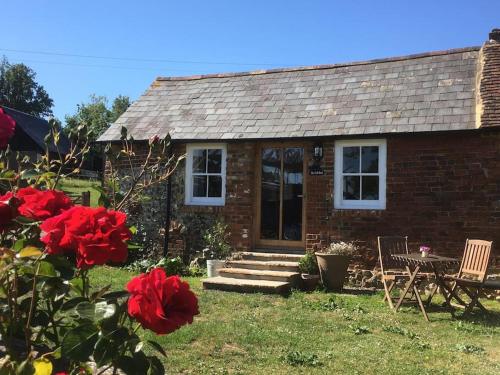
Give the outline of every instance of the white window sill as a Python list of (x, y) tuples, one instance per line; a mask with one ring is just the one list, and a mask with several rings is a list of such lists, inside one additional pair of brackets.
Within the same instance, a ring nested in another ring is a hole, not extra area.
[(208, 200), (206, 201), (187, 201), (186, 200), (185, 205), (198, 206), (224, 206), (225, 204), (226, 203), (222, 200), (216, 200), (218, 201), (213, 200), (209, 201)]
[(385, 205), (380, 204), (370, 205), (366, 204), (362, 205), (353, 205), (348, 203), (346, 204), (342, 204), (336, 205), (335, 204), (334, 209), (339, 210), (384, 210), (386, 209)]

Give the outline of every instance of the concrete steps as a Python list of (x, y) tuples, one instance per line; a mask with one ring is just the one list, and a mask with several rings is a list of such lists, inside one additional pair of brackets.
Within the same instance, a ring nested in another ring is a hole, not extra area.
[(203, 287), (206, 289), (212, 289), (245, 293), (253, 293), (258, 292), (270, 294), (281, 294), (283, 295), (289, 293), (290, 289), (290, 283), (278, 281), (260, 280), (249, 280), (217, 276), (219, 277), (208, 278), (203, 281)]
[(241, 252), (237, 254), (244, 260), (267, 261), (277, 261), (294, 262), (298, 262), (303, 255), (298, 254), (278, 253), (254, 252)]
[(229, 267), (243, 268), (248, 269), (258, 270), (281, 271), (294, 271), (298, 272), (298, 262), (280, 261), (266, 261), (244, 260), (234, 260), (226, 262)]
[(300, 275), (298, 266), (298, 262), (303, 255), (295, 253), (281, 252), (269, 252), (262, 250), (252, 252), (243, 252), (235, 254), (235, 259), (226, 262), (226, 268), (219, 271), (219, 276), (203, 280), (202, 284), (205, 289), (215, 289), (227, 291), (244, 292), (257, 292), (275, 294), (288, 294), (292, 287), (298, 286), (300, 281)]
[(297, 285), (298, 279), (300, 277), (300, 273), (296, 272), (282, 271), (278, 271), (256, 270), (240, 268), (225, 268), (220, 271), (219, 275), (223, 277), (243, 279), (252, 280), (265, 280), (276, 281), (289, 282), (293, 285)]

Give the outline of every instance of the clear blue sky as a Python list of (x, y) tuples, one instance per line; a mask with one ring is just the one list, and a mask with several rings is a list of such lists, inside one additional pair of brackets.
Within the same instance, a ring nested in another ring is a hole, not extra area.
[[(175, 76), (214, 72), (243, 71), (275, 67), (337, 63), (461, 47), (482, 45), (492, 27), (500, 27), (500, 0), (438, 0), (386, 1), (362, 0), (350, 1), (282, 0), (172, 1), (130, 0), (31, 0), (13, 1), (1, 0), (0, 55), (4, 54), (13, 62), (24, 62), (37, 72), (39, 79), (55, 102), (54, 113), (61, 120), (65, 114), (74, 113), (78, 103), (87, 101), (90, 94), (104, 95), (111, 99), (120, 94), (136, 99), (149, 85), (156, 76)], [(5, 51), (5, 49), (109, 57), (186, 61), (190, 62), (140, 61), (75, 57)]]

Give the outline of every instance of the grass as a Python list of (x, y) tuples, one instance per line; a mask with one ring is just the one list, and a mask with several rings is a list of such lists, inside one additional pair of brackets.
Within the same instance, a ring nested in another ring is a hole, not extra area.
[[(491, 314), (474, 316), (468, 320), (453, 319), (449, 313), (435, 305), (430, 308), (431, 323), (426, 323), (416, 307), (408, 306), (398, 313), (391, 312), (382, 302), (382, 295), (354, 295), (317, 292), (311, 293), (294, 292), (288, 298), (257, 294), (243, 294), (202, 290), (200, 278), (186, 278), (199, 298), (200, 314), (192, 325), (186, 326), (170, 335), (154, 337), (153, 333), (142, 331), (143, 337), (154, 338), (168, 351), (167, 370), (169, 374), (332, 374), (338, 373), (353, 374), (384, 373), (389, 374), (500, 374), (500, 307), (497, 301), (483, 301)], [(115, 289), (122, 289), (133, 274), (127, 271), (111, 268), (99, 268), (92, 271), (93, 284), (102, 286), (111, 283)]]
[(81, 193), (86, 191), (90, 191), (90, 203), (92, 207), (98, 206), (98, 201), (100, 196), (100, 192), (95, 188), (100, 186), (102, 184), (98, 181), (94, 180), (87, 180), (71, 178), (67, 178), (60, 181), (58, 184), (57, 188), (67, 193), (73, 197), (81, 197)]

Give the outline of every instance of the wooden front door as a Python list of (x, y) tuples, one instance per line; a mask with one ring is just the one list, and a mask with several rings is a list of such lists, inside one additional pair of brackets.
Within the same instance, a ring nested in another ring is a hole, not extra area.
[(305, 159), (304, 146), (300, 144), (263, 144), (258, 149), (257, 177), (256, 226), (256, 246), (304, 247), (305, 241), (305, 186), (304, 182), (305, 174)]

